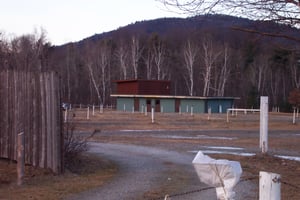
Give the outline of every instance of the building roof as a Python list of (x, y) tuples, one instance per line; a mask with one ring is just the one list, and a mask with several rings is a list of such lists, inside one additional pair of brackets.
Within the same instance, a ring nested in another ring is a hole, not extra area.
[(209, 97), (191, 96), (182, 96), (164, 95), (136, 95), (118, 94), (113, 94), (109, 95), (112, 97), (129, 98), (152, 98), (169, 99), (191, 99), (214, 100), (237, 100), (241, 98), (237, 97)]

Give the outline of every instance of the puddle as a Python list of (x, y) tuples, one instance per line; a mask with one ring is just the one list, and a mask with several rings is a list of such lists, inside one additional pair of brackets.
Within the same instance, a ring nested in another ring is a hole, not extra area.
[(190, 136), (186, 136), (170, 135), (162, 135), (158, 136), (156, 135), (151, 136), (157, 138), (174, 139), (207, 139), (224, 140), (234, 140), (238, 138), (224, 137), (217, 137), (204, 135)]
[(214, 149), (230, 150), (244, 150), (244, 148), (237, 147), (233, 147), (219, 146), (202, 146), (203, 148)]
[(280, 158), (290, 160), (300, 161), (300, 157), (290, 156), (276, 155), (274, 156)]
[[(232, 155), (245, 156), (252, 156), (256, 155), (255, 153), (239, 152), (223, 151), (206, 150), (205, 150), (201, 150), (201, 152), (203, 152), (205, 154), (228, 154)], [(195, 153), (195, 154), (199, 152), (197, 151), (189, 151), (187, 152), (194, 153)]]
[(198, 135), (197, 138), (206, 139), (211, 139), (226, 140), (234, 140), (238, 138), (236, 137), (224, 137), (212, 136), (202, 135)]

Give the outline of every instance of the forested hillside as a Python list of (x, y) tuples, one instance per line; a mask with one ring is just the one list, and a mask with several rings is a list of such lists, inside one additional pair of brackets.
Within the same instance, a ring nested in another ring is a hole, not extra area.
[(168, 80), (172, 81), (172, 94), (177, 95), (218, 96), (229, 96), (240, 97), (239, 106), (244, 107), (257, 107), (260, 95), (270, 96), (270, 106), (279, 106), (283, 109), (290, 109), (287, 101), (289, 93), (292, 89), (300, 87), (300, 40), (295, 39), (299, 34), (299, 30), (288, 26), (265, 22), (251, 21), (246, 19), (220, 15), (208, 15), (188, 18), (166, 18), (147, 21), (137, 22), (110, 32), (95, 35), (78, 42), (66, 44), (62, 46), (52, 46), (45, 42), (43, 34), (38, 37), (28, 36), (17, 38), (10, 44), (5, 43), (1, 39), (0, 58), (0, 64), (6, 68), (13, 68), (42, 71), (54, 70), (61, 75), (63, 101), (72, 103), (111, 104), (112, 100), (109, 95), (114, 91), (113, 80), (126, 79), (147, 79)]

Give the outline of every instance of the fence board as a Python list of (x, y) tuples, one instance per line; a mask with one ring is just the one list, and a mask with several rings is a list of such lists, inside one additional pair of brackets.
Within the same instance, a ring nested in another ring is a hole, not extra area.
[(24, 131), (25, 137), (25, 163), (40, 167), (52, 169), (54, 172), (59, 173), (63, 170), (62, 160), (63, 148), (62, 120), (60, 106), (60, 91), (59, 78), (54, 72), (40, 73), (13, 71), (0, 71), (0, 114), (1, 118), (0, 123), (0, 157), (16, 160), (17, 156), (17, 134)]

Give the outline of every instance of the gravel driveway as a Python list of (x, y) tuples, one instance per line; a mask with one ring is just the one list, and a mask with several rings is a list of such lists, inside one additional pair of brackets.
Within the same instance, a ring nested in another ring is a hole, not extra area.
[[(174, 178), (176, 180), (176, 174), (169, 174), (168, 171), (174, 165), (180, 168), (189, 180), (190, 184), (188, 188), (181, 188), (177, 193), (182, 193), (208, 187), (200, 182), (191, 163), (195, 155), (186, 153), (186, 154), (149, 147), (131, 145), (117, 144), (101, 143), (91, 142), (89, 152), (112, 160), (118, 164), (119, 168), (119, 172), (115, 178), (102, 187), (88, 191), (70, 197), (66, 200), (74, 200), (85, 199), (90, 200), (94, 199), (109, 200), (134, 200), (145, 199), (144, 194), (154, 188), (158, 188), (162, 182), (170, 181), (171, 185)], [(207, 199), (212, 200), (216, 199), (215, 189), (210, 189), (210, 190), (173, 197), (170, 199), (174, 200), (178, 199), (191, 200)], [(249, 195), (249, 191), (251, 191), (251, 187), (244, 182), (239, 184), (236, 189), (238, 194), (237, 199), (253, 199), (253, 195)], [(161, 194), (163, 197), (165, 194)]]

